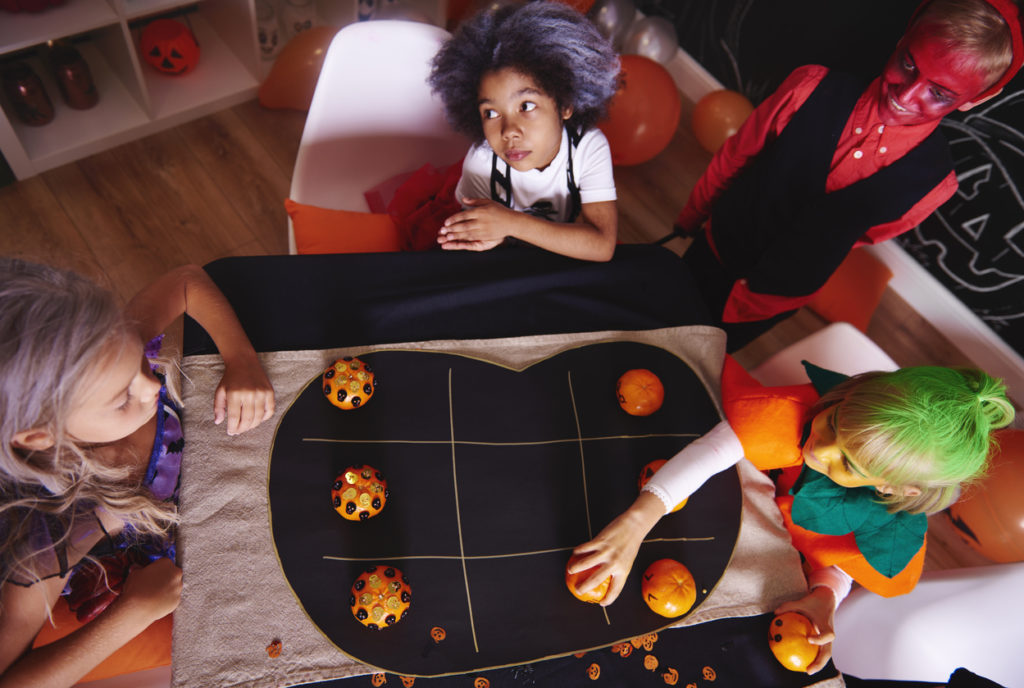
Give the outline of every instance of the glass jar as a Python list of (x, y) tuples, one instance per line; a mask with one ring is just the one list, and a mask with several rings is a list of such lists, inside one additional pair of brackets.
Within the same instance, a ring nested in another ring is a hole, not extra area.
[(284, 0), (281, 12), (281, 23), (283, 27), (286, 42), (291, 40), (300, 33), (311, 28), (315, 23), (315, 8), (313, 0)]
[(265, 60), (275, 59), (281, 47), (280, 23), (274, 5), (268, 0), (257, 0), (256, 5), (258, 37), (261, 58)]
[(4, 93), (20, 120), (31, 126), (42, 126), (52, 121), (54, 116), (53, 105), (38, 75), (26, 63), (18, 61), (5, 66), (0, 79)]

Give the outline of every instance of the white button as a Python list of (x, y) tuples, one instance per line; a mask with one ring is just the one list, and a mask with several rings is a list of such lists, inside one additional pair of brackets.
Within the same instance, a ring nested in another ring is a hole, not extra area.
[(878, 152), (881, 154), (885, 154), (887, 151), (887, 147), (883, 146), (881, 147), (880, 147)]
[(855, 134), (859, 135), (863, 133), (863, 129), (860, 127), (858, 127), (854, 129), (855, 133)]
[(885, 126), (884, 125), (880, 125), (877, 130), (879, 134), (882, 134), (884, 131)]
[(853, 152), (853, 156), (855, 159), (859, 159), (863, 157), (863, 152), (859, 150), (857, 150)]

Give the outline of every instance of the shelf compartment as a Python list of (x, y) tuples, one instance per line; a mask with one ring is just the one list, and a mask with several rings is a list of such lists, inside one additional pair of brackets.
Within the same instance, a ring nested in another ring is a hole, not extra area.
[(101, 27), (119, 22), (119, 17), (105, 0), (66, 0), (66, 4), (53, 7), (38, 13), (0, 13), (3, 19), (0, 23), (0, 52), (11, 53), (56, 38), (87, 32)]
[(99, 102), (92, 108), (83, 111), (69, 108), (61, 97), (59, 88), (41, 59), (32, 57), (25, 60), (41, 79), (54, 107), (55, 117), (49, 124), (37, 127), (24, 124), (4, 101), (5, 112), (18, 139), (27, 156), (39, 170), (48, 169), (109, 147), (111, 141), (122, 131), (145, 124), (148, 120), (146, 113), (117, 76), (101, 53), (89, 41), (75, 45), (88, 64), (99, 94)]
[(137, 42), (139, 31), (133, 29), (132, 34), (136, 42), (135, 49), (143, 69), (143, 76), (150, 105), (150, 116), (154, 119), (163, 119), (202, 107), (207, 110), (220, 103), (236, 102), (239, 93), (254, 93), (259, 84), (255, 77), (239, 60), (228, 46), (198, 13), (189, 14), (189, 22), (200, 47), (200, 56), (197, 66), (191, 71), (182, 75), (168, 75), (151, 68), (138, 52)]

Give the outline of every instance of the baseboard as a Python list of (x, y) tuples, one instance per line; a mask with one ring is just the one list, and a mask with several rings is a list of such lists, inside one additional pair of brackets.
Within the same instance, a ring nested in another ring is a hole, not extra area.
[[(1024, 359), (1010, 347), (933, 276), (896, 244), (891, 241), (871, 248), (874, 254), (886, 263), (895, 275), (889, 286), (918, 313), (941, 332), (971, 360), (990, 374), (1003, 379), (1010, 390), (1010, 395), (1017, 405), (1024, 405)], [(684, 96), (695, 103), (708, 92), (725, 87), (701, 65), (684, 51), (680, 49), (677, 54), (666, 66)]]

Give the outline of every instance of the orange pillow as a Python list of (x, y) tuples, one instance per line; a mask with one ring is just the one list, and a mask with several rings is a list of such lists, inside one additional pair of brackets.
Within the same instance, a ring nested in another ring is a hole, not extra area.
[(302, 254), (396, 252), (402, 250), (399, 234), (393, 221), (389, 215), (342, 210), (335, 210), (297, 203), (291, 199), (284, 199), (285, 208), (292, 221), (297, 253)]
[(866, 334), (871, 317), (876, 309), (893, 274), (886, 264), (874, 256), (864, 247), (852, 250), (834, 273), (809, 303), (808, 307), (829, 322), (848, 322)]
[[(145, 630), (111, 655), (82, 678), (81, 682), (97, 680), (171, 664), (171, 633), (173, 625), (173, 615), (168, 615), (152, 624)], [(34, 648), (49, 644), (73, 632), (82, 626), (63, 598), (58, 601), (53, 610), (53, 626), (47, 621), (33, 643)]]

